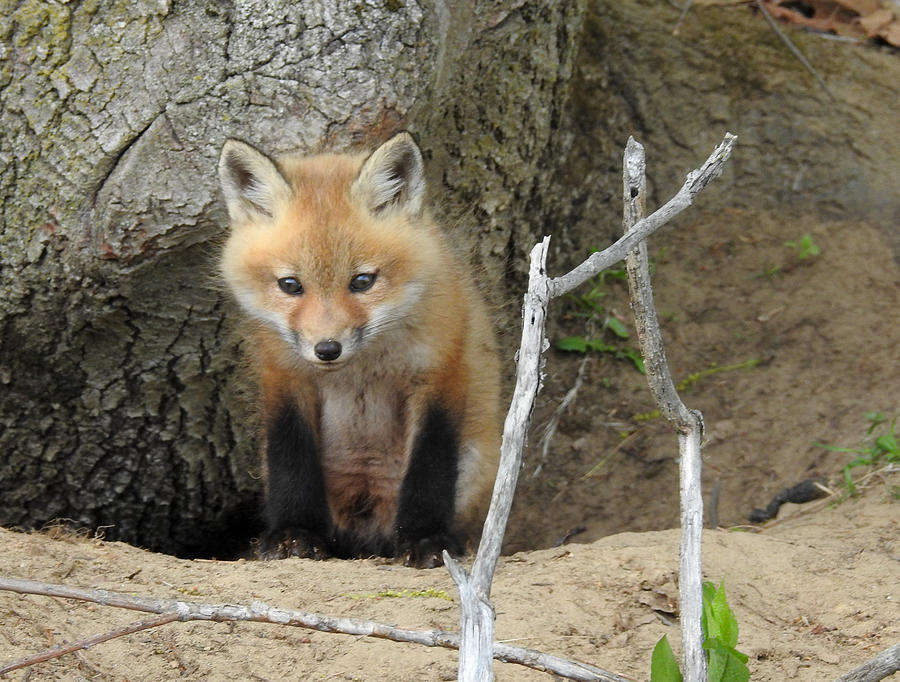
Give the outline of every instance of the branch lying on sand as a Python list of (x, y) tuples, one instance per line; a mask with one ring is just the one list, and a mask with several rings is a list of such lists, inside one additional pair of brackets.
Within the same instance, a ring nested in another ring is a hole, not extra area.
[(83, 639), (67, 644), (57, 646), (36, 654), (20, 658), (0, 667), (0, 675), (19, 669), (60, 657), (64, 655), (86, 649), (97, 644), (122, 636), (131, 634), (179, 620), (179, 613), (169, 612), (154, 618), (137, 621), (111, 631)]
[(839, 678), (834, 682), (877, 682), (900, 671), (900, 642), (881, 652), (865, 663)]
[[(409, 630), (378, 622), (352, 618), (332, 617), (290, 609), (281, 609), (256, 600), (249, 606), (229, 604), (210, 604), (140, 597), (99, 589), (87, 589), (0, 576), (0, 590), (72, 599), (144, 612), (160, 614), (163, 618), (149, 619), (106, 633), (11, 662), (0, 667), (0, 675), (134, 632), (175, 621), (246, 621), (293, 626), (321, 631), (363, 636), (455, 649), (459, 648), (458, 634), (435, 630)], [(627, 682), (626, 678), (619, 677), (594, 666), (564, 659), (533, 650), (494, 642), (493, 658), (586, 682)]]

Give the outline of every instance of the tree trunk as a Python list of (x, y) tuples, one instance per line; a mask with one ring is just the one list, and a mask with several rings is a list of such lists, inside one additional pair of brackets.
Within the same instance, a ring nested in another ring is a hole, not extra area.
[(350, 148), (379, 142), (404, 126), (418, 134), (429, 157), (433, 194), (445, 202), (458, 241), (472, 245), (496, 282), (522, 253), (516, 238), (533, 232), (534, 196), (560, 145), (556, 138), (582, 10), (580, 3), (471, 0), (463, 3), (391, 1), (350, 3), (170, 1), (76, 3), (0, 0), (0, 194), (3, 198), (0, 251), (0, 524), (31, 528), (62, 517), (89, 529), (104, 527), (106, 536), (181, 555), (226, 555), (241, 551), (256, 528), (258, 488), (251, 391), (242, 379), (234, 310), (215, 280), (215, 260), (225, 221), (215, 182), (217, 154), (225, 137), (241, 137), (269, 152)]

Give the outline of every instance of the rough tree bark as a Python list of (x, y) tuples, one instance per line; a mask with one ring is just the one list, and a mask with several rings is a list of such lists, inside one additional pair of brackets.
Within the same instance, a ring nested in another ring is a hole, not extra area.
[(541, 195), (534, 193), (560, 144), (555, 140), (583, 6), (579, 3), (501, 1), (313, 3), (211, 0), (72, 3), (37, 0), (0, 0), (0, 387), (0, 524), (34, 528), (61, 516), (87, 527), (109, 526), (105, 536), (184, 555), (229, 552), (221, 543), (223, 528), (252, 530), (257, 489), (251, 419), (239, 374), (239, 343), (230, 323), (229, 306), (211, 275), (224, 216), (215, 187), (215, 159), (226, 136), (241, 137), (271, 152), (374, 144), (402, 126), (417, 132), (432, 160), (432, 185), (474, 214), (455, 228), (460, 241), (478, 245), (479, 258), (497, 278), (517, 253), (516, 231), (527, 232)]

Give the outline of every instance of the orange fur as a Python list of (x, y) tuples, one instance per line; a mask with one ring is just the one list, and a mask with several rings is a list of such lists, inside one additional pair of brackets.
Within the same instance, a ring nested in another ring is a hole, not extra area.
[[(227, 142), (222, 158), (223, 185), (233, 225), (221, 259), (222, 274), (246, 313), (258, 322), (252, 341), (259, 368), (263, 418), (271, 418), (286, 399), (292, 401), (313, 429), (320, 450), (329, 510), (336, 525), (360, 535), (390, 534), (397, 511), (398, 492), (427, 406), (439, 401), (459, 423), (460, 447), (455, 507), (458, 530), (471, 534), (481, 521), (491, 493), (499, 453), (498, 370), (492, 325), (468, 270), (457, 259), (430, 215), (420, 205), (424, 183), (416, 172), (397, 163), (408, 183), (402, 186), (382, 169), (394, 151), (415, 143), (402, 133), (370, 156), (336, 155), (280, 158), (270, 169), (268, 159), (242, 143)], [(317, 357), (316, 344), (325, 339), (340, 343), (341, 356), (328, 362)], [(367, 291), (352, 292), (347, 284), (358, 273), (375, 273), (375, 282)], [(303, 285), (302, 295), (289, 295), (276, 282), (283, 277), (294, 277)], [(355, 512), (361, 498), (371, 502), (371, 512), (362, 517)]]

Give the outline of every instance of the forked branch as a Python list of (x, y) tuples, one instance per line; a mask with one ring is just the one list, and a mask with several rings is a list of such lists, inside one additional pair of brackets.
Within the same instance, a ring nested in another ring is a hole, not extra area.
[(546, 273), (546, 259), (550, 241), (548, 236), (532, 249), (528, 289), (523, 308), (523, 326), (521, 346), (518, 352), (516, 383), (510, 409), (505, 422), (499, 471), (471, 577), (445, 553), (445, 561), (460, 592), (461, 607), (460, 628), (461, 634), (459, 682), (490, 682), (493, 678), (492, 664), (493, 612), (490, 602), (490, 586), (496, 566), (522, 460), (526, 436), (536, 395), (540, 388), (542, 354), (549, 345), (545, 337), (545, 321), (550, 299), (563, 295), (596, 274), (626, 257), (630, 251), (693, 202), (696, 195), (713, 179), (721, 173), (737, 137), (727, 132), (725, 138), (700, 168), (689, 173), (683, 186), (673, 198), (649, 217), (636, 221), (622, 238), (603, 251), (594, 254), (567, 274), (551, 280)]
[(649, 216), (637, 221), (629, 233), (601, 252), (596, 252), (568, 273), (550, 281), (551, 297), (557, 297), (567, 293), (603, 270), (624, 259), (630, 251), (674, 217), (693, 203), (696, 197), (710, 182), (721, 174), (737, 139), (735, 135), (726, 132), (723, 140), (716, 148), (701, 167), (688, 173), (684, 184), (669, 201)]

